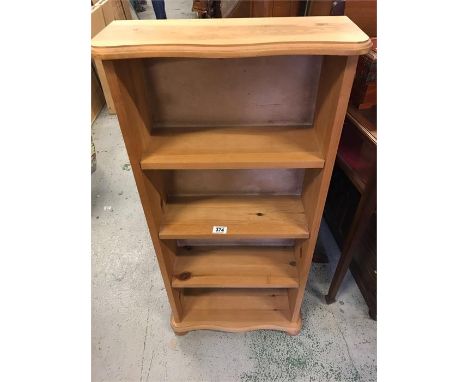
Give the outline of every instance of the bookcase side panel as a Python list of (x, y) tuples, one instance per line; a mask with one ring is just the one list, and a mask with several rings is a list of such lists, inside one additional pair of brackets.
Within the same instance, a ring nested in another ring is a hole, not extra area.
[(300, 241), (296, 244), (301, 255), (299, 267), (299, 278), (300, 285), (298, 289), (291, 292), (290, 297), (294, 302), (292, 321), (298, 318), (311, 265), (330, 180), (334, 164), (352, 84), (354, 78), (358, 56), (343, 57), (339, 56), (325, 56), (322, 65), (322, 70), (317, 99), (316, 110), (314, 118), (314, 125), (325, 162), (324, 168), (320, 170), (309, 169), (305, 170), (302, 197), (310, 234), (309, 239)]
[(139, 194), (163, 279), (175, 322), (180, 322), (182, 318), (182, 312), (179, 295), (171, 289), (171, 270), (175, 255), (174, 250), (171, 245), (159, 242), (159, 231), (164, 203), (164, 194), (159, 192), (151, 181), (143, 172), (140, 166), (140, 162), (151, 127), (152, 117), (147, 102), (147, 92), (144, 85), (144, 78), (140, 60), (118, 60), (116, 61), (103, 61), (109, 84), (114, 101), (117, 115)]

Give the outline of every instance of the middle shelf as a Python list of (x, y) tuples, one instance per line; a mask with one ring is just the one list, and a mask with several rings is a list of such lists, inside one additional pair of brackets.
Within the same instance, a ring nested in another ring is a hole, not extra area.
[(299, 284), (296, 260), (294, 254), (294, 247), (250, 246), (228, 246), (224, 247), (212, 246), (187, 246), (178, 248), (174, 269), (174, 275), (172, 279), (172, 286), (176, 288), (286, 288), (297, 288)]
[[(170, 198), (165, 205), (159, 235), (160, 239), (269, 239), (281, 238), (292, 239), (307, 239), (309, 235), (303, 204), (300, 196), (239, 196), (214, 196), (180, 197)], [(216, 226), (226, 227), (226, 234), (214, 234), (212, 229)]]

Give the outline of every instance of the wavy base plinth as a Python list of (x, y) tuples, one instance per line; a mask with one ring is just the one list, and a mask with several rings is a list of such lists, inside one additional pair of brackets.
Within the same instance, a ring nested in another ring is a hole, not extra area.
[(191, 331), (198, 330), (209, 330), (229, 332), (243, 332), (257, 330), (274, 330), (283, 331), (291, 335), (298, 335), (302, 326), (302, 321), (300, 317), (297, 322), (292, 322), (284, 320), (283, 322), (267, 322), (241, 321), (243, 322), (229, 321), (222, 322), (217, 320), (210, 321), (191, 321), (185, 320), (179, 323), (175, 322), (173, 316), (171, 316), (171, 326), (176, 335), (183, 335)]

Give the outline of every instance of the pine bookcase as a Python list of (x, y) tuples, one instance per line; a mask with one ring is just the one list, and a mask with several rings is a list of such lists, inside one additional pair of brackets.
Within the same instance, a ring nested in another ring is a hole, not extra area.
[(358, 57), (368, 52), (371, 46), (370, 38), (345, 16), (274, 18), (128, 21), (114, 21), (92, 39), (92, 55), (103, 63), (128, 154), (172, 311), (171, 326), (176, 334), (184, 334), (190, 330), (206, 329), (236, 332), (259, 329), (281, 330), (293, 335), (301, 329), (301, 307)]

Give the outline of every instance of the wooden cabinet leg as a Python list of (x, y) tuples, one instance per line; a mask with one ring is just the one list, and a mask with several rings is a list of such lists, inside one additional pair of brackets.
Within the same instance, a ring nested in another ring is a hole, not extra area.
[(366, 225), (376, 208), (376, 183), (375, 174), (370, 179), (360, 201), (355, 215), (349, 231), (346, 237), (342, 252), (329, 289), (328, 294), (324, 297), (328, 305), (336, 301), (336, 295), (352, 260), (352, 250), (364, 232)]
[[(351, 262), (352, 258), (352, 252), (349, 250), (343, 250), (341, 255), (330, 286), (328, 293), (325, 297), (327, 304), (335, 303), (336, 299), (336, 295), (340, 287), (342, 282)], [(350, 241), (352, 242), (354, 238), (348, 234), (347, 239), (346, 237), (346, 242)]]

